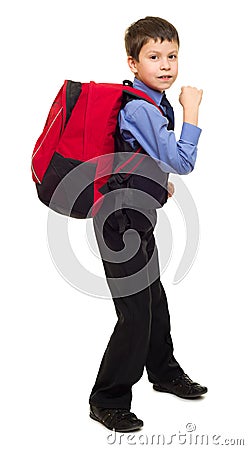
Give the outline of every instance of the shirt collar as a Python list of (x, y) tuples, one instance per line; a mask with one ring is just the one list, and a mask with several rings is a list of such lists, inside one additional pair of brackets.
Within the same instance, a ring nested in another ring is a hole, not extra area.
[(154, 100), (157, 105), (159, 105), (161, 101), (163, 94), (158, 91), (154, 90), (150, 88), (145, 84), (141, 81), (136, 78), (134, 78), (133, 87), (136, 89), (138, 89), (144, 92), (153, 100)]

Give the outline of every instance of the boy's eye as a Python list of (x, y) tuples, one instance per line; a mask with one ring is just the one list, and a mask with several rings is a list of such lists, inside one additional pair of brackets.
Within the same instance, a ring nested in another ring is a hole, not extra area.
[(173, 55), (169, 55), (169, 59), (171, 59), (172, 60), (177, 58), (177, 55), (175, 54), (171, 54)]
[(150, 59), (154, 60), (158, 59), (158, 56), (156, 55), (152, 55), (151, 54)]

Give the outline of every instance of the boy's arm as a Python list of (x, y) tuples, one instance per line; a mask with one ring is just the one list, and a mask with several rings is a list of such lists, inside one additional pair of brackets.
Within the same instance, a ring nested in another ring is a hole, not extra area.
[(186, 121), (183, 125), (179, 141), (177, 142), (174, 132), (167, 129), (168, 122), (167, 118), (160, 113), (156, 107), (142, 100), (135, 100), (128, 103), (120, 113), (119, 120), (120, 128), (123, 138), (135, 148), (138, 142), (141, 147), (152, 157), (157, 161), (163, 171), (181, 174), (185, 174), (189, 173), (193, 170), (197, 153), (197, 145), (201, 131), (198, 127), (190, 122), (196, 122), (195, 111), (190, 116), (190, 105), (188, 88), (184, 92), (180, 100), (184, 104), (185, 118)]
[(179, 99), (180, 102), (183, 107), (183, 121), (191, 124), (197, 126), (198, 124), (198, 118), (199, 106), (201, 102), (203, 91), (193, 87), (188, 86), (186, 87), (182, 87)]

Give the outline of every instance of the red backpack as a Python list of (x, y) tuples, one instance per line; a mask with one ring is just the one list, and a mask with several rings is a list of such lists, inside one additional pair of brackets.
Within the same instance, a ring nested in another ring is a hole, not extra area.
[[(123, 96), (127, 94), (134, 98), (143, 99), (157, 106), (152, 99), (142, 92), (131, 87), (129, 81), (122, 84), (86, 83), (74, 82), (66, 80), (57, 95), (52, 105), (42, 133), (36, 143), (32, 157), (32, 176), (36, 186), (39, 199), (52, 209), (62, 214), (77, 218), (93, 217), (102, 205), (103, 195), (99, 190), (105, 185), (112, 174), (118, 171), (114, 168), (115, 134), (119, 112), (123, 104)], [(130, 173), (137, 164), (132, 153), (124, 163)], [(137, 149), (136, 154), (138, 155), (141, 149)]]

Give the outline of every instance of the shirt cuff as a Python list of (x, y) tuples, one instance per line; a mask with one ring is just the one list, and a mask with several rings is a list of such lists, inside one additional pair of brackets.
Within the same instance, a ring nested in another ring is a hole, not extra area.
[(196, 126), (186, 122), (184, 122), (182, 128), (180, 139), (181, 140), (186, 141), (193, 144), (197, 145), (199, 140), (200, 135), (202, 131), (199, 127)]

